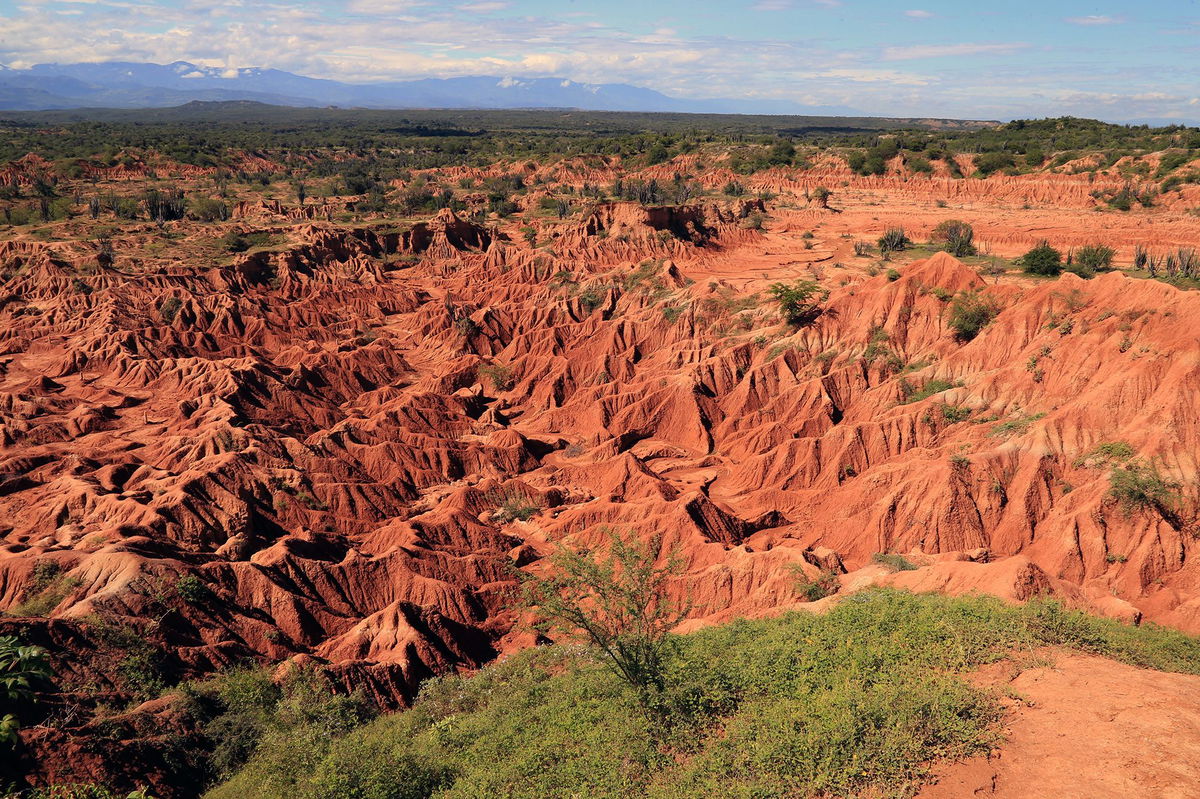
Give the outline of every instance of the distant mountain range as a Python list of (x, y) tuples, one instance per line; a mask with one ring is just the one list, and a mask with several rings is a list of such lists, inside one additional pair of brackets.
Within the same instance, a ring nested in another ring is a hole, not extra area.
[(356, 84), (307, 77), (275, 69), (253, 68), (226, 70), (179, 61), (168, 65), (127, 62), (43, 64), (20, 70), (0, 66), (0, 110), (45, 110), (83, 108), (146, 108), (175, 106), (194, 101), (249, 101), (300, 107), (340, 106), (385, 109), (436, 108), (465, 109), (571, 108), (600, 111), (822, 115), (829, 116), (863, 116), (861, 111), (843, 106), (809, 106), (787, 101), (742, 99), (691, 99), (672, 97), (650, 89), (623, 84), (587, 84), (560, 78), (522, 78), (483, 76)]

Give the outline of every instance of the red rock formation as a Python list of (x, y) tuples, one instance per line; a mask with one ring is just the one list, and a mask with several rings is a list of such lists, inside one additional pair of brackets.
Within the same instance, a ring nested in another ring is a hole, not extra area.
[[(0, 608), (48, 596), (36, 564), (54, 562), (52, 621), (21, 622), (73, 655), (87, 654), (96, 621), (142, 631), (167, 653), (172, 678), (195, 676), (238, 659), (313, 659), (343, 683), (400, 705), (434, 672), (479, 666), (513, 643), (512, 566), (535, 569), (559, 541), (601, 546), (608, 529), (662, 535), (664, 551), (677, 547), (687, 566), (672, 588), (692, 601), (696, 624), (795, 605), (795, 572), (843, 571), (846, 588), (874, 582), (950, 591), (988, 590), (1014, 600), (1051, 592), (1080, 607), (1128, 619), (1149, 618), (1200, 632), (1193, 513), (1186, 490), (1171, 513), (1122, 511), (1108, 496), (1110, 463), (1088, 456), (1102, 442), (1123, 441), (1182, 487), (1197, 484), (1200, 295), (1120, 275), (994, 286), (946, 254), (900, 267), (899, 279), (822, 272), (830, 296), (817, 323), (797, 331), (782, 325), (769, 302), (740, 299), (767, 281), (804, 275), (763, 250), (777, 241), (740, 224), (757, 206), (662, 209), (602, 205), (542, 248), (531, 249), (446, 212), (402, 235), (306, 225), (283, 229), (291, 243), (208, 267), (104, 268), (75, 250), (5, 243), (0, 355)], [(976, 339), (962, 344), (947, 327), (948, 295), (982, 290), (1001, 310)], [(95, 764), (72, 754), (88, 728), (30, 733), (25, 746), (41, 758), (61, 750), (54, 778), (93, 776)], [(908, 552), (920, 569), (892, 575), (870, 562), (876, 552)], [(538, 509), (529, 519), (509, 521), (496, 509), (514, 498)], [(209, 594), (191, 600), (178, 589), (182, 575), (196, 575)], [(945, 389), (914, 403), (904, 399), (936, 379)], [(66, 671), (64, 692), (94, 678)], [(94, 677), (127, 693), (114, 672)]]

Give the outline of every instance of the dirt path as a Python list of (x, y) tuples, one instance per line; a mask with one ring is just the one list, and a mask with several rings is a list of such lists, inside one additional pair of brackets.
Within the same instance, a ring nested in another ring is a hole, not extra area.
[(1053, 666), (1028, 669), (1010, 682), (1000, 677), (995, 683), (1003, 689), (1006, 684), (1025, 701), (1015, 703), (1009, 717), (1005, 741), (991, 757), (980, 757), (947, 767), (939, 781), (919, 794), (919, 799), (959, 799), (963, 797), (995, 797), (999, 799), (1125, 799), (1136, 797), (1163, 799), (1194, 799), (1200, 796), (1200, 677), (1143, 670), (1099, 657), (1059, 653)]

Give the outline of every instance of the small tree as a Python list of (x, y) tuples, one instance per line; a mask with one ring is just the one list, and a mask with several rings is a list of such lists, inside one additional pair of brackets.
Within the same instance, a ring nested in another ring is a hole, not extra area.
[(606, 557), (561, 547), (550, 559), (556, 573), (547, 577), (523, 576), (524, 605), (535, 609), (543, 619), (539, 626), (544, 630), (557, 629), (565, 634), (580, 636), (599, 655), (602, 662), (636, 691), (640, 703), (650, 713), (665, 687), (665, 657), (669, 644), (668, 633), (686, 617), (689, 609), (667, 599), (665, 587), (669, 578), (680, 571), (682, 564), (673, 553), (662, 566), (655, 565), (662, 541), (658, 534), (645, 544), (626, 540), (614, 533)]
[(829, 200), (832, 196), (832, 192), (824, 186), (817, 186), (810, 193), (811, 200), (816, 203), (819, 208), (825, 209), (829, 209)]
[(1035, 247), (1024, 254), (1019, 260), (1026, 273), (1045, 276), (1058, 276), (1062, 270), (1062, 256), (1061, 252), (1050, 246), (1048, 242), (1044, 240)]
[(789, 324), (798, 327), (809, 325), (817, 319), (824, 311), (820, 304), (829, 296), (815, 281), (800, 281), (790, 284), (778, 282), (773, 284), (768, 288), (768, 293), (777, 301), (781, 313)]

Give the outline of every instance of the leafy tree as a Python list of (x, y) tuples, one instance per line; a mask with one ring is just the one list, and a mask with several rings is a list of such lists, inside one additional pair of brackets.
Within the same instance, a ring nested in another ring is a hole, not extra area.
[(673, 553), (662, 566), (657, 565), (657, 554), (661, 548), (661, 536), (655, 535), (645, 545), (612, 533), (607, 556), (561, 548), (550, 559), (556, 573), (547, 577), (523, 576), (524, 602), (541, 614), (543, 629), (556, 629), (570, 635), (581, 635), (611, 670), (635, 690), (644, 708), (652, 708), (665, 687), (665, 658), (669, 644), (667, 635), (687, 616), (688, 608), (666, 598), (666, 583), (683, 565)]
[(768, 292), (778, 304), (781, 313), (789, 324), (798, 327), (809, 325), (817, 319), (823, 312), (821, 304), (829, 295), (814, 281), (799, 280), (792, 284), (777, 282), (768, 287)]
[(1047, 241), (1043, 241), (1024, 254), (1019, 260), (1025, 271), (1030, 274), (1046, 276), (1058, 276), (1062, 270), (1062, 256), (1061, 252), (1050, 246)]
[(22, 645), (16, 636), (2, 636), (0, 640), (0, 715), (0, 743), (16, 741), (19, 723), (14, 711), (19, 704), (30, 701), (33, 696), (33, 689), (38, 681), (48, 679), (51, 675), (46, 651), (40, 647)]

